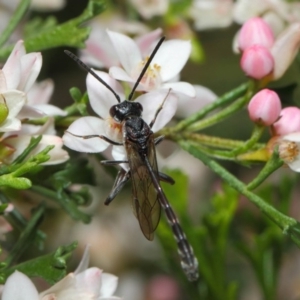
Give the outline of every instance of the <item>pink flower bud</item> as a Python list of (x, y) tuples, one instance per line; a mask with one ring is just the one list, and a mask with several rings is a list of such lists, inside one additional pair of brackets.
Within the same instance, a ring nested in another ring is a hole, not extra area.
[(241, 58), (240, 64), (242, 69), (246, 74), (248, 76), (257, 79), (261, 79), (272, 72), (274, 67), (274, 61), (273, 57), (270, 52), (266, 47), (259, 45), (253, 45), (245, 50)]
[(268, 24), (262, 19), (257, 17), (249, 19), (247, 22), (245, 22), (241, 29), (238, 38), (238, 42), (239, 48), (242, 52), (243, 51), (253, 45), (257, 44), (263, 46), (267, 48), (271, 48), (274, 42), (274, 36), (272, 30)]
[(281, 111), (279, 120), (272, 125), (272, 134), (274, 135), (278, 135), (280, 136), (295, 132), (300, 131), (300, 109), (296, 107), (287, 107), (281, 110)]
[(248, 111), (250, 119), (256, 123), (261, 125), (268, 126), (272, 125), (278, 118), (281, 111), (281, 104), (280, 100), (278, 96), (274, 91), (268, 89), (264, 89), (259, 92), (253, 96), (249, 103), (248, 107)]

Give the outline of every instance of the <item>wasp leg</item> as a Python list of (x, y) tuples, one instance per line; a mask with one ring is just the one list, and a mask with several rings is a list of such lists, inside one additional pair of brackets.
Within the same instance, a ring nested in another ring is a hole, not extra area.
[(124, 144), (113, 141), (105, 136), (101, 135), (89, 135), (83, 136), (74, 134), (68, 131), (65, 131), (68, 133), (76, 137), (77, 137), (85, 139), (96, 138), (100, 138), (113, 145), (115, 145), (120, 146)]
[[(105, 205), (109, 205), (121, 190), (131, 177), (130, 171), (126, 171), (122, 168), (118, 173), (111, 191), (104, 203)], [(173, 185), (175, 182), (171, 177), (163, 173), (159, 172), (158, 174), (160, 181), (163, 181)], [(111, 162), (115, 162), (116, 164), (125, 162), (123, 161), (108, 161)]]
[(126, 171), (123, 169), (121, 169), (118, 173), (111, 191), (104, 203), (105, 205), (109, 205), (120, 191), (121, 191), (125, 184), (127, 183), (131, 176), (130, 173), (130, 171)]
[[(172, 185), (175, 184), (175, 180), (166, 174), (159, 172), (158, 171), (158, 175), (161, 182), (162, 181), (168, 183)], [(115, 160), (104, 160), (100, 162), (100, 163), (104, 165), (116, 165), (124, 163), (128, 163), (128, 161), (126, 160), (119, 160), (121, 161)]]
[(165, 136), (160, 136), (156, 138), (155, 138), (154, 142), (156, 146), (157, 145), (159, 144), (159, 143), (163, 141), (164, 137)]
[(170, 184), (172, 185), (175, 184), (175, 180), (171, 177), (166, 174), (159, 172), (158, 171), (159, 180)]
[(152, 121), (150, 122), (149, 127), (152, 128), (155, 122), (158, 115), (163, 108), (163, 106), (166, 100), (170, 93), (171, 89), (169, 89), (168, 92), (163, 101), (156, 111), (155, 114), (155, 115)]

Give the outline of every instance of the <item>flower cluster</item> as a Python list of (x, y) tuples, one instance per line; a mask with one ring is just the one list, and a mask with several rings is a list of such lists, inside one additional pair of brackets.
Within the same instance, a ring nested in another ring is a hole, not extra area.
[[(44, 164), (55, 164), (65, 162), (68, 158), (68, 153), (62, 149), (62, 140), (56, 135), (54, 127), (53, 117), (59, 115), (65, 115), (64, 111), (52, 105), (48, 104), (53, 90), (53, 84), (51, 80), (46, 80), (40, 83), (36, 83), (42, 64), (42, 57), (40, 53), (26, 53), (23, 41), (16, 42), (16, 44), (2, 69), (0, 71), (0, 132), (2, 133), (0, 146), (1, 148), (1, 161), (7, 163), (11, 163), (26, 149), (30, 142), (31, 137), (41, 135), (43, 136), (39, 145), (29, 155), (33, 155), (43, 150), (46, 146), (51, 145), (55, 146), (50, 152), (51, 158)], [(43, 117), (49, 116), (48, 122), (41, 126), (36, 126), (23, 124), (22, 121)]]
[(271, 153), (273, 152), (275, 147), (278, 146), (279, 154), (283, 161), (293, 170), (299, 172), (300, 170), (300, 109), (293, 106), (282, 108), (280, 99), (276, 92), (268, 89), (263, 89), (254, 95), (251, 99), (248, 105), (248, 111), (250, 119), (257, 124), (263, 126), (270, 126), (270, 131), (272, 136), (267, 146)]
[(117, 288), (117, 277), (111, 274), (104, 273), (99, 269), (94, 267), (90, 268), (87, 268), (89, 261), (88, 247), (87, 247), (80, 263), (74, 273), (70, 273), (60, 281), (48, 289), (40, 293), (38, 291), (30, 279), (24, 274), (18, 271), (9, 276), (2, 290), (2, 300), (9, 300), (13, 299), (26, 300), (49, 300), (53, 299), (62, 300), (66, 300), (70, 299), (75, 300), (89, 299), (102, 300), (119, 300), (122, 298), (112, 296)]
[[(214, 100), (216, 96), (206, 88), (192, 85), (186, 82), (178, 81), (179, 75), (191, 52), (191, 45), (189, 41), (177, 40), (171, 40), (163, 43), (151, 63), (136, 90), (144, 93), (133, 100), (143, 105), (143, 113), (142, 118), (149, 124), (154, 117), (157, 109), (163, 104), (163, 108), (159, 114), (152, 129), (155, 132), (161, 129), (169, 122), (176, 112), (178, 101), (181, 106), (190, 107), (194, 110)], [(117, 80), (125, 81), (131, 86), (135, 83), (162, 31), (156, 30), (141, 37), (136, 41), (120, 33), (107, 30), (105, 39), (109, 41), (103, 48), (103, 43), (92, 41), (94, 48), (98, 48), (97, 53), (101, 53), (102, 64), (109, 67), (109, 74), (98, 71), (95, 72), (124, 100), (124, 90)], [(100, 138), (84, 139), (84, 135), (97, 137), (102, 135), (116, 142), (122, 142), (122, 134), (120, 126), (109, 114), (110, 108), (117, 103), (116, 96), (89, 73), (86, 82), (91, 107), (100, 118), (89, 116), (78, 119), (71, 125), (63, 136), (64, 144), (75, 151), (96, 153), (103, 151), (109, 146), (108, 142)], [(113, 158), (117, 160), (126, 160), (126, 155), (123, 147), (113, 146), (112, 153)], [(95, 58), (89, 48), (84, 52), (84, 59), (92, 63)], [(182, 115), (186, 114), (183, 107), (180, 111)], [(198, 101), (201, 96), (203, 101)], [(197, 104), (192, 106), (191, 102)]]
[[(247, 21), (242, 27), (238, 35), (237, 42), (237, 48), (242, 52), (241, 67), (246, 74), (250, 77), (260, 80), (268, 76), (270, 80), (277, 80), (283, 75), (294, 59), (299, 49), (300, 35), (300, 23), (293, 23), (284, 30), (275, 38), (273, 31), (269, 24), (261, 18), (256, 17)], [(281, 56), (283, 52), (285, 55)]]

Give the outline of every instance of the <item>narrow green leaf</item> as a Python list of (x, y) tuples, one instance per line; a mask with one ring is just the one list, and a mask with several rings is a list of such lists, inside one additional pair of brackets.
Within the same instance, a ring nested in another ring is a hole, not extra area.
[(25, 274), (30, 277), (40, 277), (46, 280), (50, 284), (54, 284), (61, 279), (67, 274), (67, 260), (71, 255), (74, 250), (77, 246), (77, 241), (67, 246), (63, 246), (58, 248), (55, 252), (30, 260), (18, 265), (11, 268), (5, 272), (4, 277), (6, 278), (12, 273), (17, 270)]
[(1, 176), (0, 177), (0, 186), (5, 187), (3, 186), (10, 187), (16, 189), (26, 189), (30, 188), (32, 184), (30, 180), (26, 178), (23, 177), (19, 178), (14, 177), (14, 175), (10, 174), (6, 174)]
[[(64, 23), (56, 26), (44, 27), (42, 31), (24, 40), (24, 44), (27, 52), (40, 51), (53, 48), (62, 46), (71, 47), (82, 48), (85, 46), (84, 41), (88, 38), (91, 28), (81, 26), (86, 22), (102, 12), (105, 8), (105, 4), (104, 0), (90, 0), (87, 7), (80, 16)], [(13, 45), (0, 49), (0, 58), (4, 58), (8, 56), (12, 50)]]

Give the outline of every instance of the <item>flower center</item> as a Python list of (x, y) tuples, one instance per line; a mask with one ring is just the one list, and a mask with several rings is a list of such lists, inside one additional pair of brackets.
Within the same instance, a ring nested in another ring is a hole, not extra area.
[[(154, 89), (159, 86), (160, 86), (162, 81), (161, 78), (160, 74), (161, 66), (155, 63), (150, 65), (141, 80), (141, 82), (145, 88), (149, 90)], [(147, 57), (139, 63), (134, 72), (134, 77), (138, 78), (138, 77), (149, 58), (150, 57)]]
[(284, 140), (280, 143), (279, 148), (279, 154), (282, 160), (283, 160), (287, 163), (291, 163), (296, 159), (300, 152), (297, 143), (292, 141), (284, 141)]
[(106, 122), (105, 131), (107, 137), (112, 140), (120, 143), (123, 141), (122, 134), (122, 124), (115, 122), (113, 118), (112, 117), (108, 117), (105, 121)]

